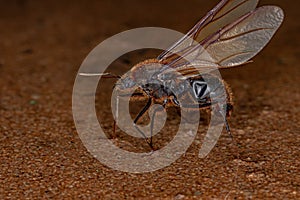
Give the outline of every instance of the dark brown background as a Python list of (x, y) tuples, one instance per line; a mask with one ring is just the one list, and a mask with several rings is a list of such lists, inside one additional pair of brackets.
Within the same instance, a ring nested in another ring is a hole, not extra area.
[[(254, 59), (255, 62), (243, 67), (222, 71), (223, 78), (231, 84), (235, 97), (236, 108), (230, 121), (235, 142), (231, 141), (225, 132), (212, 152), (204, 159), (197, 159), (199, 140), (194, 143), (183, 157), (170, 166), (152, 173), (140, 174), (130, 174), (112, 170), (103, 165), (89, 154), (79, 139), (73, 122), (71, 106), (72, 88), (75, 77), (81, 63), (90, 50), (106, 38), (122, 31), (142, 26), (159, 26), (185, 32), (202, 16), (218, 2), (216, 1), (193, 0), (187, 1), (171, 0), (157, 1), (120, 0), (108, 1), (19, 1), (0, 1), (0, 86), (1, 90), (0, 103), (0, 161), (0, 198), (39, 198), (54, 197), (58, 198), (103, 197), (109, 199), (166, 197), (171, 198), (218, 198), (262, 199), (266, 197), (274, 199), (300, 199), (300, 177), (299, 164), (300, 122), (299, 59), (300, 55), (299, 40), (300, 22), (299, 1), (262, 0), (260, 4), (275, 4), (283, 8), (286, 15), (283, 25), (267, 47)], [(134, 53), (115, 63), (116, 67), (129, 69), (132, 64), (150, 55), (144, 52), (141, 57), (139, 53)], [(173, 133), (171, 123), (161, 137), (162, 140)], [(100, 94), (97, 103), (111, 101)], [(101, 124), (111, 132), (111, 120)], [(199, 135), (204, 134), (206, 125), (202, 123), (199, 128)], [(101, 113), (110, 117), (110, 112), (108, 107)], [(155, 138), (158, 143), (160, 138)]]

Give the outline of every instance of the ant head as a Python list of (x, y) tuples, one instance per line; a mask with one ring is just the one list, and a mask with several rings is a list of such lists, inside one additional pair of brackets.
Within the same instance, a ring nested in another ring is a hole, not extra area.
[(136, 84), (132, 77), (130, 76), (126, 76), (121, 78), (120, 78), (117, 84), (116, 84), (119, 88), (120, 89), (128, 89), (133, 88)]

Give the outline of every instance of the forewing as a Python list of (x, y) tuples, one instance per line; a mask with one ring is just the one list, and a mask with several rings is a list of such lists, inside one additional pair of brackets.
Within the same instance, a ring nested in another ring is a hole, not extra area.
[[(187, 52), (177, 59), (177, 61), (172, 63), (172, 68), (177, 70), (183, 75), (187, 77), (191, 77), (201, 73), (206, 73), (217, 68), (223, 68), (237, 66), (246, 63), (260, 51), (270, 40), (283, 21), (284, 16), (283, 12), (279, 7), (273, 6), (263, 6), (241, 17), (234, 22), (227, 25), (226, 26), (196, 45)], [(187, 58), (189, 62), (185, 60)]]
[[(228, 67), (240, 65), (246, 62), (256, 55), (270, 40), (283, 21), (284, 16), (283, 12), (279, 7), (273, 6), (264, 6), (256, 9), (256, 10), (245, 15), (236, 21), (226, 26), (211, 37), (205, 41), (201, 43), (202, 46), (206, 51), (212, 58), (216, 64), (222, 67)], [(200, 60), (201, 60), (201, 54), (199, 56)], [(196, 60), (195, 65), (197, 62), (197, 58)]]
[(200, 42), (208, 36), (212, 34), (229, 23), (236, 20), (243, 15), (255, 9), (256, 5), (257, 7), (258, 0), (223, 0), (203, 17), (187, 34), (172, 46), (166, 51), (161, 54), (158, 58), (161, 62), (171, 64), (171, 62), (176, 60), (179, 56), (184, 54), (195, 46), (199, 42)]

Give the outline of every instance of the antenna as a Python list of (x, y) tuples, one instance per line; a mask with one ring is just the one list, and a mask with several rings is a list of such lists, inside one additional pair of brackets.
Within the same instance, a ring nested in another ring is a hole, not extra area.
[(101, 76), (103, 78), (113, 78), (120, 79), (121, 77), (121, 76), (110, 73), (78, 73), (79, 75), (84, 76)]

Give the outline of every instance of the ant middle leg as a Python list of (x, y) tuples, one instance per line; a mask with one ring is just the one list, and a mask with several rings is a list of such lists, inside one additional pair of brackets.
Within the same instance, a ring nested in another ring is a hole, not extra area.
[(150, 107), (152, 103), (152, 98), (149, 98), (147, 103), (144, 107), (138, 114), (134, 120), (134, 121), (133, 125), (138, 132), (143, 136), (145, 140), (152, 150), (153, 150), (152, 142), (152, 138), (150, 142), (149, 143), (148, 139), (142, 130), (141, 131), (137, 125), (138, 120), (143, 116)]
[(167, 99), (165, 100), (164, 101), (161, 108), (161, 106), (160, 106), (156, 108), (155, 109), (152, 114), (151, 118), (150, 119), (150, 145), (153, 146), (153, 140), (152, 140), (154, 125), (154, 121), (156, 113), (163, 110), (163, 108), (164, 110), (168, 100)]

